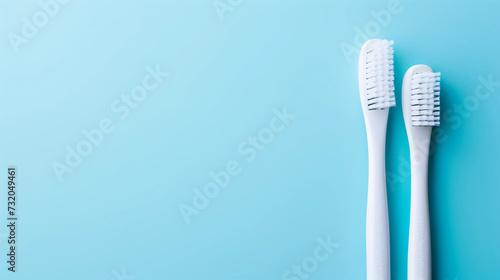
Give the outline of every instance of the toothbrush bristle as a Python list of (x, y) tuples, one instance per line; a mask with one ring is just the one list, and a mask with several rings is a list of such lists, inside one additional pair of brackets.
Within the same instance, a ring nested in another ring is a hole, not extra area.
[(369, 110), (379, 110), (391, 107), (396, 105), (395, 100), (394, 89), (393, 46), (392, 48), (393, 41), (382, 40), (366, 53), (366, 84), (368, 107)]
[(414, 126), (440, 126), (440, 73), (426, 72), (413, 74), (411, 86), (411, 102), (412, 124)]

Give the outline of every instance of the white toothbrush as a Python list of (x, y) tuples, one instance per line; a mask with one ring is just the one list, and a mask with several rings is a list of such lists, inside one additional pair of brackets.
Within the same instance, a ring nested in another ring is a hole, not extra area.
[(427, 180), (428, 174), (428, 159), (432, 128), (440, 125), (440, 73), (433, 73), (431, 68), (425, 65), (417, 65), (410, 68), (404, 76), (402, 94), (402, 101), (403, 113), (410, 147), (411, 163), (411, 192), (410, 225), (408, 255), (408, 280), (431, 280), (431, 252)]
[(361, 101), (367, 133), (369, 157), (369, 176), (367, 206), (366, 231), (367, 279), (372, 280), (390, 280), (390, 250), (388, 213), (385, 168), (385, 141), (389, 107), (395, 106), (394, 85), (393, 54), (392, 41), (373, 39), (366, 42), (361, 49), (359, 60), (359, 85)]

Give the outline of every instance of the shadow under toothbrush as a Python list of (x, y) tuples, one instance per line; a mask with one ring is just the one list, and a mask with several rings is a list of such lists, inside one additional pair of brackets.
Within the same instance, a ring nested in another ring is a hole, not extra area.
[(450, 231), (445, 228), (450, 224), (446, 222), (449, 218), (449, 211), (445, 208), (448, 203), (443, 203), (443, 199), (447, 199), (442, 195), (449, 192), (443, 189), (449, 187), (439, 184), (444, 180), (438, 180), (438, 176), (443, 176), (443, 169), (440, 148), (446, 144), (448, 135), (443, 139), (443, 135), (447, 135), (451, 129), (451, 124), (443, 118), (443, 113), (447, 111), (453, 103), (453, 91), (446, 82), (446, 78), (444, 78), (445, 83), (441, 79), (440, 110), (440, 127), (434, 127), (431, 139), (429, 158), (428, 177), (428, 192), (431, 238), (432, 274), (432, 279), (442, 279), (446, 277), (442, 272), (442, 264), (445, 262), (443, 258), (451, 255), (446, 244), (449, 244), (449, 238), (442, 233)]
[[(389, 114), (386, 141), (386, 175), (390, 230), (391, 278), (397, 279), (406, 274), (407, 255), (407, 251), (400, 249), (407, 247), (409, 229), (406, 225), (409, 220), (409, 180), (401, 180), (401, 174), (399, 174), (400, 157), (409, 158), (409, 148), (402, 110), (401, 94), (403, 77), (407, 68), (401, 63), (396, 51), (394, 55), (395, 89), (396, 106), (392, 108)], [(405, 208), (405, 212), (400, 210)]]

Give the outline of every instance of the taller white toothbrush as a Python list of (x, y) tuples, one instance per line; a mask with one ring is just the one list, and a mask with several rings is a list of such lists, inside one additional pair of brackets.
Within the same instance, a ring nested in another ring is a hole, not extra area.
[(403, 113), (410, 147), (411, 163), (411, 192), (410, 225), (408, 255), (408, 280), (431, 280), (431, 252), (427, 180), (428, 174), (428, 160), (432, 126), (440, 126), (440, 73), (433, 73), (431, 68), (425, 65), (417, 65), (410, 68), (406, 73), (403, 80), (402, 101)]
[(367, 133), (369, 157), (369, 175), (367, 204), (366, 231), (367, 279), (372, 280), (390, 280), (390, 250), (388, 213), (385, 168), (385, 142), (389, 107), (395, 106), (393, 56), (392, 41), (373, 39), (366, 42), (361, 49), (359, 60), (359, 85), (361, 101)]

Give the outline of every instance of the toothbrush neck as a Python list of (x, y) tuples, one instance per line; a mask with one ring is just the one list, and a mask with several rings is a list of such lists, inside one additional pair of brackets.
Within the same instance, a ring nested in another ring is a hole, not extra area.
[(428, 133), (420, 133), (413, 136), (421, 136), (419, 137), (413, 137), (410, 142), (411, 171), (412, 177), (413, 178), (417, 177), (426, 178), (428, 173), (428, 164), (430, 141), (430, 128)]

